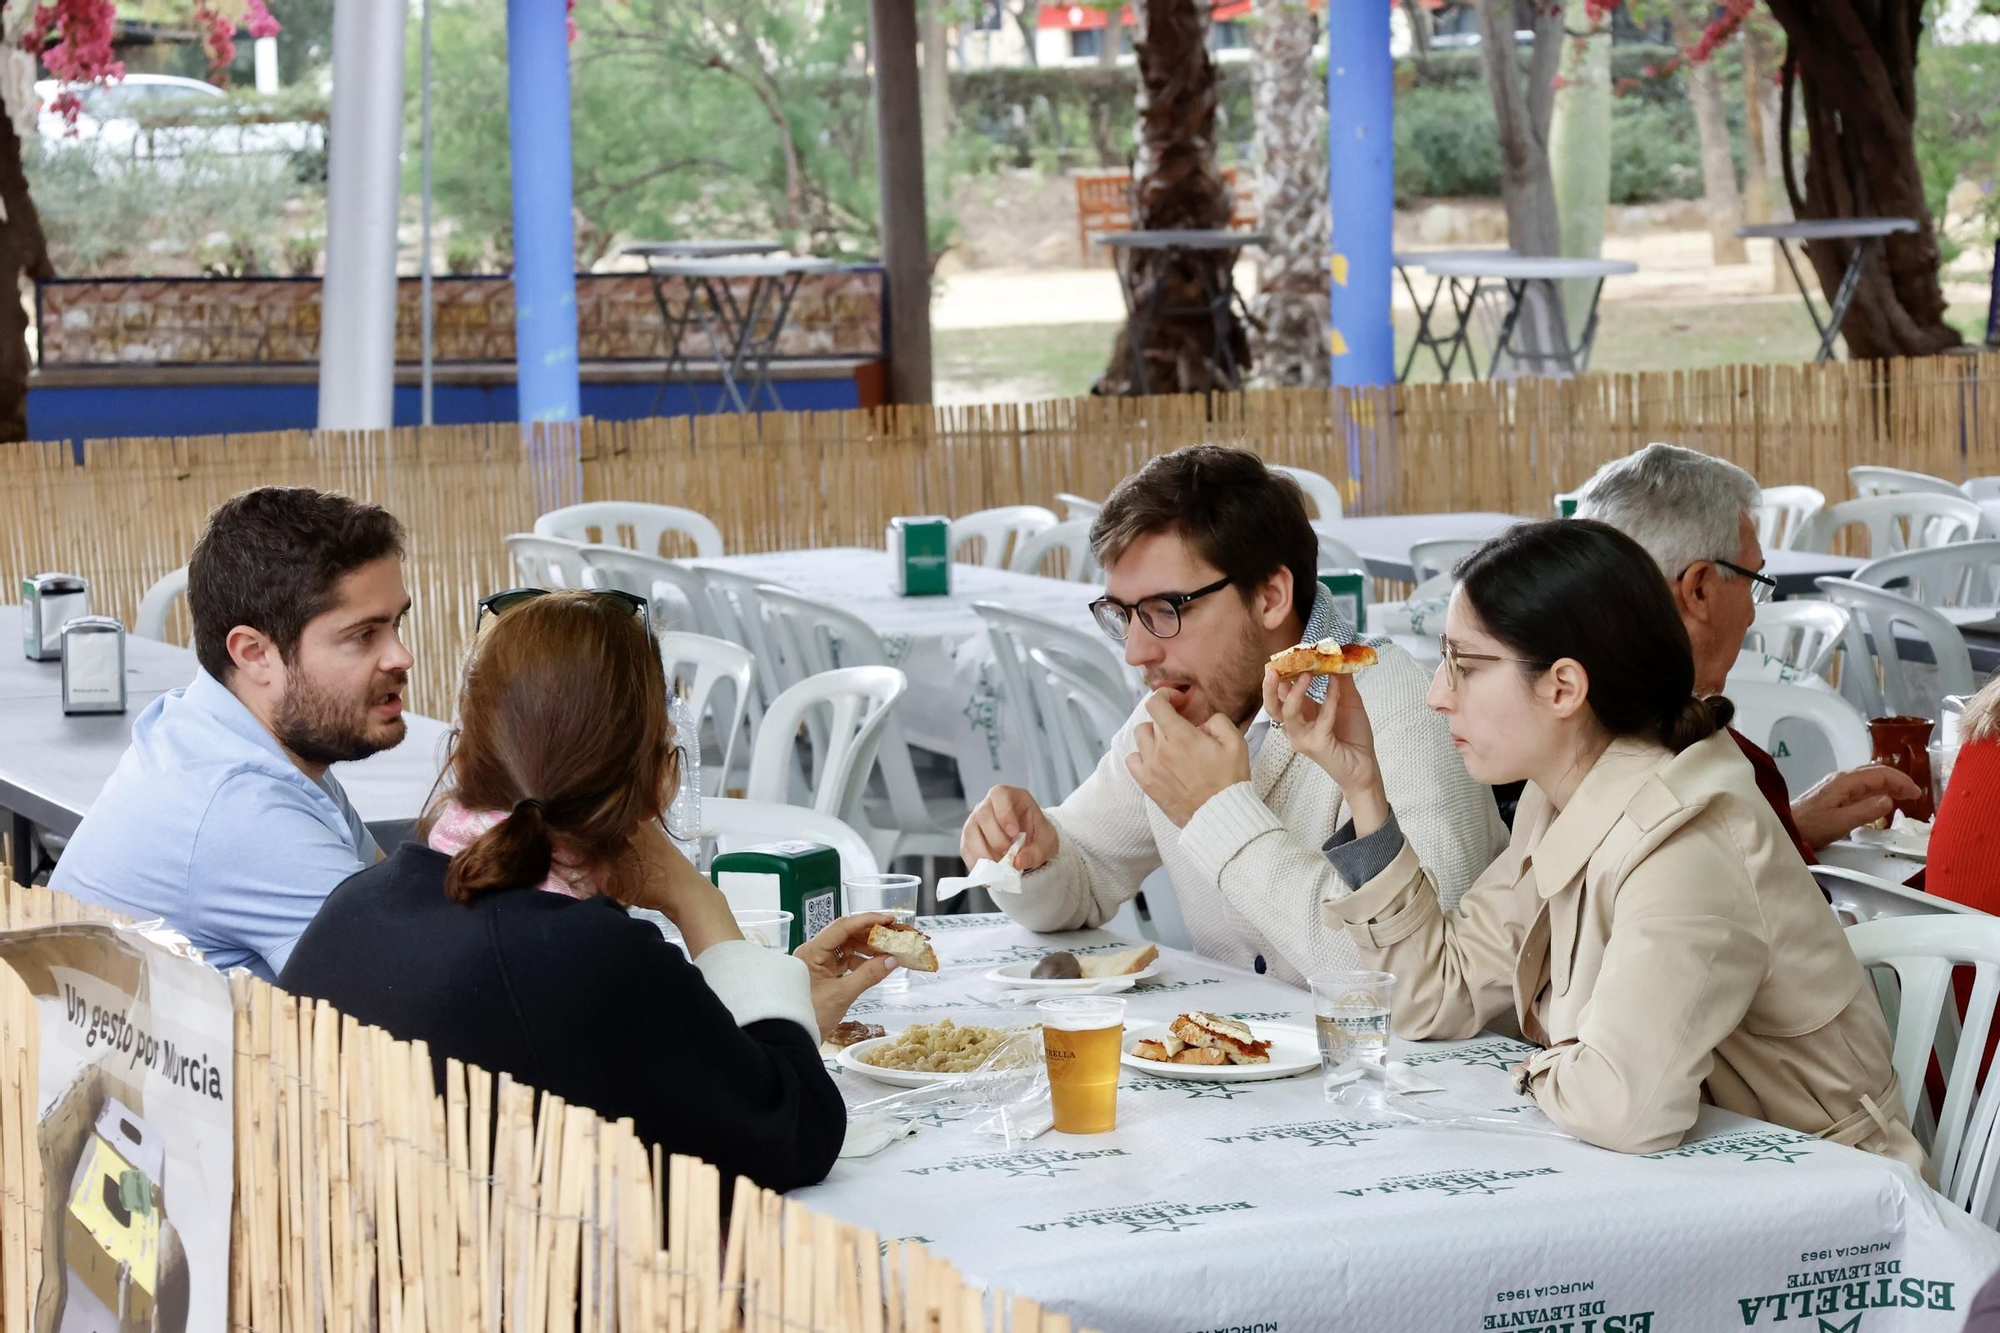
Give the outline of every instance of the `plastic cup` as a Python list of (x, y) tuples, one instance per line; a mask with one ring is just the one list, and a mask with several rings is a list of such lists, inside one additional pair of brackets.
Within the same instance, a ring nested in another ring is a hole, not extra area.
[(781, 910), (739, 910), (732, 913), (746, 940), (789, 955), (793, 913)]
[[(879, 874), (842, 877), (844, 911), (850, 912), (886, 912), (900, 923), (910, 923), (916, 914), (920, 881), (918, 876), (906, 874)], [(911, 986), (908, 968), (898, 967), (873, 989), (881, 992), (898, 994), (907, 992)]]
[(1054, 1130), (1075, 1135), (1108, 1132), (1115, 1128), (1117, 1087), (1120, 1069), (1125, 1000), (1106, 997), (1072, 997), (1038, 1001), (1052, 1100)]
[(1387, 1086), (1388, 1048), (1395, 977), (1387, 972), (1345, 971), (1318, 975), (1308, 978), (1314, 1001), (1315, 1024), (1322, 1063), (1323, 1093), (1328, 1101), (1338, 1100), (1344, 1087), (1357, 1081), (1372, 1082), (1376, 1099)]

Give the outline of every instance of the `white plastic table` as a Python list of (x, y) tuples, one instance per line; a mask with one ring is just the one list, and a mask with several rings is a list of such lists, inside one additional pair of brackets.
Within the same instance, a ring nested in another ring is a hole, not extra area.
[[(1736, 235), (1746, 239), (1771, 239), (1778, 245), (1821, 340), (1815, 361), (1828, 361), (1868, 257), (1884, 248), (1887, 236), (1917, 231), (1916, 221), (1906, 218), (1854, 218), (1812, 220), (1749, 225), (1738, 229)], [(1791, 242), (1804, 244), (1816, 241), (1853, 241), (1847, 266), (1823, 321), (1791, 251)]]
[[(690, 327), (698, 324), (720, 369), (724, 391), (737, 412), (755, 411), (762, 395), (774, 411), (784, 409), (771, 377), (771, 361), (803, 277), (837, 271), (835, 260), (776, 254), (774, 242), (756, 241), (654, 243), (626, 248), (646, 259), (666, 329), (667, 344), (661, 394), (677, 368), (688, 368), (681, 341)], [(667, 284), (678, 283), (684, 294), (677, 306), (668, 299)], [(731, 282), (748, 279), (749, 293), (740, 301)]]
[(1461, 306), (1456, 282), (1452, 301), (1460, 324), (1455, 339), (1476, 369), (1470, 345), (1470, 316), (1482, 287), (1500, 283), (1507, 293), (1507, 305), (1486, 374), (1490, 379), (1508, 355), (1531, 286), (1540, 285), (1552, 313), (1563, 309), (1560, 281), (1592, 281), (1588, 312), (1581, 335), (1573, 345), (1561, 320), (1556, 321), (1557, 346), (1537, 349), (1530, 354), (1512, 353), (1517, 360), (1551, 361), (1557, 374), (1575, 375), (1587, 370), (1598, 322), (1598, 305), (1605, 279), (1637, 272), (1637, 265), (1629, 261), (1583, 258), (1539, 257), (1500, 254), (1425, 261), (1425, 270), (1440, 278), (1470, 281)]
[[(897, 1238), (917, 1239), (980, 1284), (1030, 1296), (1084, 1326), (1129, 1333), (1243, 1330), (1539, 1331), (1814, 1330), (1823, 1326), (1801, 1309), (1844, 1311), (1825, 1324), (1876, 1333), (1956, 1333), (1975, 1290), (2000, 1264), (2000, 1237), (1933, 1193), (1904, 1165), (1706, 1106), (1681, 1146), (1644, 1156), (1613, 1153), (1560, 1135), (1533, 1104), (1511, 1090), (1507, 1069), (1532, 1048), (1492, 1034), (1461, 1043), (1391, 1043), (1392, 1054), (1443, 1090), (1420, 1100), (1468, 1113), (1442, 1129), (1364, 1118), (1324, 1100), (1317, 1072), (1279, 1081), (1220, 1084), (1121, 1070), (1115, 1130), (1090, 1136), (1048, 1132), (1011, 1145), (944, 1109), (909, 1114), (917, 1132), (870, 1157), (839, 1159), (824, 1184), (794, 1193), (808, 1207)], [(900, 995), (864, 995), (853, 1016), (897, 1031), (918, 1020), (1027, 1024), (1034, 1010), (988, 1008), (987, 970), (1056, 949), (1114, 942), (1105, 931), (1041, 937), (996, 917), (922, 918), (944, 966)], [(1167, 949), (1156, 976), (1128, 994), (1127, 1030), (1200, 1008), (1260, 1027), (1312, 1024), (1310, 996), (1266, 977)], [(850, 1108), (896, 1092), (850, 1070), (836, 1076)]]
[[(74, 832), (128, 747), (133, 719), (159, 694), (192, 682), (197, 668), (192, 651), (155, 641), (127, 638), (128, 709), (125, 714), (64, 716), (60, 704), (60, 662), (29, 662), (19, 653), (19, 606), (0, 606), (0, 661), (0, 809), (9, 815), (14, 879), (21, 883), (32, 883), (34, 829), (66, 837)], [(407, 734), (402, 744), (360, 762), (334, 765), (334, 771), (364, 820), (381, 834), (418, 817), (440, 771), (446, 723), (406, 712)]]

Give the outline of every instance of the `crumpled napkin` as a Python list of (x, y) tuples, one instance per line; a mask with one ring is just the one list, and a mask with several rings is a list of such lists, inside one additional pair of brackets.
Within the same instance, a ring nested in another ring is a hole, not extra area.
[(897, 1140), (912, 1135), (915, 1131), (914, 1124), (903, 1122), (891, 1116), (877, 1112), (851, 1118), (847, 1125), (842, 1146), (838, 1154), (839, 1158), (856, 1158), (870, 1156), (881, 1151)]
[[(1443, 1091), (1443, 1086), (1425, 1078), (1405, 1063), (1391, 1060), (1386, 1067), (1386, 1086), (1389, 1091), (1409, 1095), (1416, 1095)], [(1325, 1086), (1330, 1089), (1359, 1078), (1367, 1071), (1362, 1067), (1357, 1066), (1337, 1076), (1325, 1075)]]
[(1017, 894), (1022, 891), (1021, 874), (1014, 866), (1015, 857), (1025, 842), (1026, 833), (1016, 837), (1006, 853), (998, 862), (982, 859), (973, 866), (968, 875), (960, 877), (941, 877), (937, 883), (937, 901), (942, 904), (971, 887), (982, 887), (993, 893)]

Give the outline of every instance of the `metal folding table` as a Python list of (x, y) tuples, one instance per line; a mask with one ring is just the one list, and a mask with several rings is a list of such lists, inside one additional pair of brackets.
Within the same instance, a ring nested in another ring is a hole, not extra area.
[[(1269, 244), (1269, 234), (1227, 230), (1163, 229), (1106, 233), (1095, 239), (1113, 251), (1126, 306), (1133, 320), (1132, 352), (1134, 380), (1142, 394), (1151, 392), (1144, 354), (1146, 329), (1161, 317), (1204, 316), (1209, 320), (1217, 362), (1233, 389), (1242, 387), (1237, 367), (1224, 353), (1230, 310), (1235, 306), (1247, 321), (1248, 312), (1234, 286), (1234, 251)], [(1132, 254), (1141, 250), (1164, 252), (1232, 251), (1227, 263), (1203, 268), (1203, 289), (1199, 303), (1175, 306), (1162, 305), (1164, 283), (1155, 282), (1142, 305), (1134, 285)]]
[[(1419, 252), (1396, 252), (1391, 259), (1398, 275), (1411, 298), (1417, 317), (1416, 335), (1397, 377), (1399, 382), (1405, 382), (1420, 351), (1428, 349), (1444, 380), (1448, 382), (1458, 354), (1463, 349), (1475, 379), (1479, 374), (1468, 344), (1454, 332), (1441, 336), (1432, 329), (1432, 320), (1439, 302), (1449, 288), (1451, 309), (1462, 329), (1475, 284), (1436, 274), (1428, 298), (1420, 296), (1409, 272), (1414, 268), (1423, 268), (1434, 261), (1457, 259), (1477, 260), (1512, 255), (1512, 249), (1494, 248)], [(1450, 348), (1448, 355), (1439, 349)]]
[[(1571, 280), (1594, 281), (1582, 334), (1571, 344), (1565, 327), (1560, 345), (1537, 353), (1535, 359), (1553, 362), (1556, 373), (1574, 375), (1587, 370), (1598, 322), (1598, 304), (1605, 279), (1638, 271), (1631, 261), (1494, 254), (1468, 258), (1426, 259), (1423, 267), (1432, 275), (1453, 281), (1453, 304), (1460, 324), (1451, 341), (1462, 347), (1475, 368), (1470, 341), (1470, 318), (1481, 290), (1491, 283), (1504, 284), (1508, 301), (1485, 377), (1491, 378), (1510, 351), (1530, 287), (1541, 283), (1552, 310), (1562, 310), (1561, 282)], [(1459, 292), (1464, 281), (1471, 282), (1461, 304)]]
[[(1889, 235), (1917, 231), (1916, 221), (1905, 218), (1853, 218), (1813, 220), (1751, 225), (1739, 228), (1735, 234), (1744, 239), (1771, 239), (1778, 245), (1821, 340), (1815, 361), (1824, 362), (1832, 357), (1833, 346), (1869, 255), (1880, 251)], [(1822, 320), (1789, 246), (1791, 242), (1805, 243), (1831, 240), (1854, 241), (1845, 271), (1830, 304), (1827, 317)]]
[[(643, 243), (626, 247), (623, 253), (645, 258), (665, 328), (666, 350), (661, 385), (653, 403), (656, 412), (677, 371), (694, 392), (683, 340), (690, 329), (699, 325), (718, 364), (725, 393), (737, 412), (755, 411), (761, 393), (775, 410), (783, 406), (771, 381), (770, 364), (798, 288), (806, 275), (836, 271), (838, 265), (832, 260), (782, 255), (780, 243), (764, 239)], [(740, 300), (731, 281), (748, 279), (748, 294)], [(682, 292), (678, 302), (670, 294), (670, 284)]]

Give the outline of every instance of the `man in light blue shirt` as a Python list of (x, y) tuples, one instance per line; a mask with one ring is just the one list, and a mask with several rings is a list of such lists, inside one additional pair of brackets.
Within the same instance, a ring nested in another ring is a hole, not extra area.
[(192, 685), (154, 699), (134, 721), (131, 746), (61, 856), (50, 887), (142, 919), (159, 918), (187, 937), (220, 970), (241, 966), (272, 981), (327, 894), (382, 854), (328, 767), (393, 747), (404, 736), (403, 693), (412, 659), (398, 635), (410, 603), (402, 578), (403, 529), (381, 508), (308, 489), (269, 487), (240, 494), (218, 508), (189, 561), (188, 599), (200, 669)]

